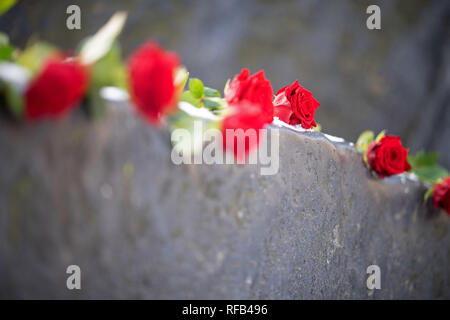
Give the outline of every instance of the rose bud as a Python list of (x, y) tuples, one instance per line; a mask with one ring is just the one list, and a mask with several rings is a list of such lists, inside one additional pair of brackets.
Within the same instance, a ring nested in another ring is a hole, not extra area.
[(60, 57), (53, 57), (46, 62), (42, 70), (30, 84), (26, 90), (25, 95), (25, 115), (27, 119), (34, 120), (45, 118), (54, 118), (62, 116), (68, 113), (82, 98), (87, 88), (88, 78), (87, 70), (74, 59), (64, 59)]
[(382, 178), (408, 171), (412, 168), (411, 167), (407, 160), (408, 150), (402, 146), (400, 138), (395, 136), (387, 135), (379, 141), (374, 141), (369, 145), (366, 153), (369, 166), (374, 171)]
[(177, 89), (174, 82), (175, 74), (180, 63), (178, 56), (171, 52), (166, 51), (154, 43), (145, 43), (133, 53), (129, 61), (128, 68), (131, 98), (136, 108), (141, 115), (151, 123), (159, 123), (160, 118), (164, 115), (172, 113), (176, 106), (177, 100)]
[(435, 184), (433, 188), (433, 205), (435, 209), (442, 208), (449, 216), (450, 214), (450, 177), (446, 177), (442, 182), (438, 183)]
[(295, 81), (292, 85), (284, 87), (277, 92), (274, 102), (274, 115), (283, 121), (291, 125), (301, 124), (304, 129), (309, 129), (316, 126), (316, 123), (314, 119), (314, 115), (316, 110), (320, 105), (318, 101), (314, 98), (310, 92), (299, 85), (298, 81)]
[(263, 70), (260, 71), (251, 76), (249, 69), (244, 68), (239, 75), (236, 75), (230, 83), (225, 92), (225, 98), (229, 105), (234, 104), (238, 106), (244, 106), (247, 104), (238, 104), (242, 101), (248, 101), (259, 108), (262, 118), (265, 123), (272, 123), (273, 119), (273, 90), (270, 81), (266, 79)]
[[(260, 140), (260, 134), (259, 130), (264, 128), (265, 122), (264, 116), (261, 115), (260, 111), (260, 107), (247, 101), (243, 101), (238, 104), (231, 105), (232, 114), (225, 118), (222, 122), (222, 131), (224, 151), (227, 150), (234, 153), (235, 157), (240, 160), (245, 160), (245, 157), (256, 148), (258, 147)], [(238, 143), (245, 143), (245, 145), (238, 148)], [(227, 137), (227, 132), (232, 135)], [(233, 137), (233, 140), (228, 138)]]

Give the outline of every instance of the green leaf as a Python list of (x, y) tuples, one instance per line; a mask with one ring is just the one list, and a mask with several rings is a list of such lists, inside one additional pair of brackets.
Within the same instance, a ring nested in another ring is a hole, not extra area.
[(437, 182), (437, 180), (445, 178), (449, 176), (449, 172), (444, 168), (440, 166), (436, 165), (437, 166), (427, 166), (418, 168), (416, 172), (415, 172), (418, 177), (420, 181), (433, 185)]
[(321, 123), (317, 123), (316, 122), (317, 126), (312, 128), (313, 130), (317, 132), (321, 132), (322, 128), (323, 127), (319, 124)]
[(18, 0), (1, 0), (0, 3), (0, 15), (1, 15), (8, 11), (17, 1)]
[(95, 120), (97, 120), (101, 118), (105, 115), (106, 111), (106, 107), (105, 102), (101, 97), (99, 93), (100, 89), (99, 87), (93, 87), (91, 86), (87, 96), (88, 101), (87, 105), (88, 111), (89, 116), (91, 117)]
[(24, 103), (22, 95), (16, 90), (11, 86), (7, 84), (4, 84), (6, 103), (9, 110), (12, 115), (18, 119), (22, 117), (24, 110)]
[(219, 99), (221, 95), (219, 91), (218, 90), (207, 87), (205, 87), (204, 90), (204, 95), (207, 97), (219, 97)]
[(228, 79), (225, 85), (224, 89), (224, 93), (226, 93), (227, 89), (228, 90), (230, 82), (230, 79)]
[(358, 139), (356, 143), (356, 147), (358, 151), (364, 154), (366, 153), (367, 149), (369, 144), (374, 141), (374, 132), (369, 130), (362, 132)]
[(375, 139), (376, 142), (378, 142), (385, 137), (386, 130), (382, 130), (377, 136)]
[(10, 45), (0, 45), (0, 60), (6, 61), (10, 61), (12, 59), (13, 51), (14, 53), (14, 48)]
[(433, 192), (433, 187), (431, 188), (429, 188), (425, 194), (424, 197), (424, 202), (428, 202), (426, 201), (432, 196)]
[(17, 61), (18, 64), (28, 69), (33, 73), (36, 73), (40, 69), (47, 58), (53, 54), (58, 53), (55, 47), (46, 43), (38, 42), (27, 48), (26, 48), (18, 58)]
[(206, 99), (204, 99), (203, 102), (204, 106), (210, 109), (216, 109), (221, 105), (217, 102), (212, 100)]
[(195, 98), (199, 99), (203, 96), (204, 92), (204, 86), (201, 80), (200, 80), (196, 78), (192, 78), (189, 82), (189, 89), (192, 94)]
[(9, 61), (11, 60), (15, 49), (14, 48), (9, 42), (9, 38), (7, 34), (0, 32), (0, 62), (1, 60), (5, 61)]
[(412, 168), (411, 171), (415, 172), (416, 171), (420, 168), (430, 166), (436, 166), (439, 158), (439, 153), (435, 152), (429, 152), (425, 153), (422, 149), (416, 155), (408, 157), (408, 162), (410, 163)]
[(91, 86), (99, 88), (106, 86), (115, 86), (123, 89), (127, 87), (126, 80), (126, 69), (123, 63), (121, 51), (119, 46), (116, 42), (107, 53), (102, 58), (92, 65), (91, 70)]
[(191, 91), (184, 91), (181, 97), (181, 101), (183, 101), (187, 102), (196, 107), (200, 107), (201, 103), (200, 99), (199, 99), (195, 97), (194, 96)]

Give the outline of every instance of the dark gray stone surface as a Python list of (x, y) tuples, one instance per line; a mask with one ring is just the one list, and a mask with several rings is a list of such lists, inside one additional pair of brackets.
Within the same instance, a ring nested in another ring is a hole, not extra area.
[[(398, 177), (381, 180), (374, 178), (364, 166), (360, 155), (349, 145), (332, 143), (319, 133), (295, 133), (284, 129), (280, 131), (280, 173), (273, 176), (261, 176), (257, 166), (215, 165), (173, 165), (170, 159), (169, 133), (148, 127), (128, 111), (114, 109), (106, 118), (92, 124), (77, 113), (63, 121), (26, 126), (0, 122), (0, 298), (208, 298), (277, 299), (330, 298), (335, 299), (450, 298), (450, 218), (443, 213), (421, 206), (424, 189), (419, 183)], [(80, 265), (82, 272), (82, 291), (66, 290), (66, 267), (72, 264)], [(381, 290), (368, 291), (366, 287), (366, 267), (375, 263), (381, 267)]]
[[(31, 36), (53, 42), (72, 51), (84, 37), (96, 31), (116, 10), (129, 10), (129, 19), (121, 39), (126, 56), (146, 39), (156, 39), (168, 48), (179, 52), (192, 75), (205, 81), (208, 85), (221, 89), (228, 78), (239, 72), (242, 67), (248, 67), (253, 71), (264, 68), (275, 90), (298, 79), (321, 103), (316, 119), (327, 132), (354, 142), (363, 130), (370, 129), (377, 131), (386, 130), (400, 136), (413, 153), (421, 149), (440, 152), (442, 165), (450, 168), (450, 125), (450, 0), (326, 0), (308, 1), (226, 0), (203, 1), (109, 0), (41, 0), (37, 1), (22, 1), (4, 16), (0, 18), (0, 30), (8, 32), (14, 42), (23, 46)], [(82, 11), (82, 30), (70, 31), (65, 28), (66, 9), (69, 4), (79, 4)], [(373, 31), (366, 28), (366, 7), (371, 4), (377, 4), (381, 7), (382, 29)]]

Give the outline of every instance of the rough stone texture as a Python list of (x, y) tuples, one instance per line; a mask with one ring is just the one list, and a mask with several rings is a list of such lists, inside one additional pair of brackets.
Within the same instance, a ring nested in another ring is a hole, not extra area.
[[(156, 39), (169, 48), (179, 52), (192, 75), (200, 78), (212, 87), (223, 88), (227, 78), (239, 72), (242, 67), (248, 67), (253, 71), (264, 68), (275, 90), (298, 79), (311, 91), (321, 104), (316, 118), (327, 132), (354, 141), (363, 130), (370, 129), (378, 131), (388, 129), (390, 133), (400, 135), (407, 146), (414, 152), (422, 149), (440, 152), (442, 165), (450, 168), (450, 104), (450, 0), (332, 0), (300, 1), (226, 0), (195, 1), (117, 0), (42, 0), (38, 1), (22, 1), (0, 20), (0, 30), (8, 32), (16, 43), (24, 45), (32, 35), (73, 50), (82, 38), (96, 31), (116, 10), (125, 9), (131, 13), (121, 40), (126, 56), (147, 38)], [(65, 29), (66, 9), (69, 4), (79, 4), (82, 11), (82, 30), (72, 31)], [(374, 31), (366, 29), (366, 7), (371, 4), (377, 4), (381, 7), (382, 29)]]
[[(360, 155), (349, 145), (332, 143), (319, 133), (296, 133), (284, 129), (280, 131), (280, 173), (273, 176), (261, 176), (257, 166), (215, 165), (173, 165), (170, 159), (169, 134), (149, 127), (125, 110), (114, 109), (107, 117), (96, 123), (89, 122), (77, 113), (62, 122), (28, 126), (0, 123), (0, 298), (206, 298), (279, 299), (330, 298), (335, 299), (450, 298), (450, 220), (446, 215), (420, 206), (425, 188), (418, 183), (398, 177), (381, 180), (374, 178), (364, 166)], [(66, 266), (78, 264), (82, 271), (82, 291), (66, 290)], [(380, 265), (383, 289), (372, 292), (366, 289), (366, 267), (373, 264)]]

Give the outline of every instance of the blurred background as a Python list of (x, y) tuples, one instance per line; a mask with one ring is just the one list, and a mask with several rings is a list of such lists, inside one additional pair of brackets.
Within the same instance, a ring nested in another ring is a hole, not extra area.
[[(21, 1), (0, 18), (0, 30), (9, 34), (12, 43), (22, 47), (31, 39), (44, 40), (73, 51), (82, 39), (98, 30), (114, 12), (126, 9), (129, 13), (129, 18), (120, 40), (126, 56), (145, 40), (153, 38), (166, 47), (179, 53), (192, 76), (200, 78), (210, 87), (222, 89), (227, 80), (246, 66), (253, 72), (263, 68), (275, 91), (297, 79), (305, 87), (310, 90), (321, 104), (315, 117), (325, 132), (354, 142), (362, 130), (371, 129), (377, 131), (387, 129), (389, 133), (399, 135), (413, 153), (421, 149), (441, 152), (440, 164), (450, 168), (450, 0), (392, 0), (386, 1), (336, 0), (271, 1), (267, 0), (175, 1), (136, 0), (36, 1)], [(81, 30), (66, 30), (66, 7), (75, 3), (81, 7)], [(381, 7), (381, 30), (368, 30), (366, 26), (366, 9), (371, 3)]]

